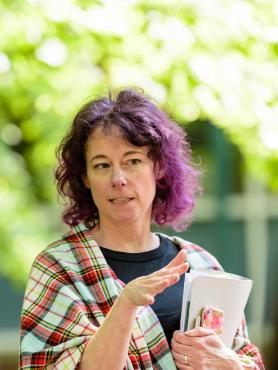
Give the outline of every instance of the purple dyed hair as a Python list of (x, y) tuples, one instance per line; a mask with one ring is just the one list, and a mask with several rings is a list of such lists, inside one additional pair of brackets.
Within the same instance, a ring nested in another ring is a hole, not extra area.
[(63, 221), (72, 227), (82, 222), (88, 227), (94, 227), (99, 221), (98, 210), (92, 198), (91, 191), (85, 187), (82, 178), (86, 173), (85, 149), (88, 137), (96, 127), (101, 127), (105, 133), (109, 134), (112, 126), (117, 125), (122, 135), (123, 139), (135, 146), (149, 146), (149, 156), (153, 159), (155, 168), (161, 170), (164, 175), (156, 181), (156, 194), (153, 202), (152, 217), (152, 222), (162, 226), (170, 226), (179, 231), (183, 230), (190, 224), (192, 211), (194, 207), (196, 195), (199, 189), (198, 180), (199, 171), (191, 164), (191, 151), (184, 130), (175, 123), (150, 100), (141, 90), (123, 89), (113, 98), (110, 92), (108, 98), (107, 96), (90, 101), (80, 109), (75, 118), (69, 132), (63, 139), (57, 150), (57, 156), (59, 163), (55, 173), (58, 191), (67, 201), (66, 209), (63, 214)]

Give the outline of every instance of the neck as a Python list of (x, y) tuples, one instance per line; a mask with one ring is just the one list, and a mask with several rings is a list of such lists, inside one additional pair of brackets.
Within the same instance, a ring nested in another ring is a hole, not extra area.
[(93, 230), (93, 236), (94, 238), (100, 246), (113, 250), (134, 253), (142, 252), (154, 249), (159, 246), (159, 237), (151, 232), (150, 225), (142, 225), (141, 227), (137, 227), (124, 225), (107, 225), (100, 222), (98, 226)]

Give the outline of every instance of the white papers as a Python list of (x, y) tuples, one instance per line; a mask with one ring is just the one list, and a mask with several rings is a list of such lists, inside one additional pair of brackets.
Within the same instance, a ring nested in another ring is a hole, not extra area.
[(195, 318), (200, 315), (201, 309), (205, 306), (211, 306), (223, 310), (225, 316), (223, 326), (223, 331), (220, 337), (227, 347), (231, 348), (233, 343), (234, 336), (240, 324), (252, 285), (253, 281), (237, 275), (219, 271), (211, 270), (191, 270), (191, 272), (185, 275), (181, 321), (180, 329), (183, 331), (189, 330), (195, 327)]

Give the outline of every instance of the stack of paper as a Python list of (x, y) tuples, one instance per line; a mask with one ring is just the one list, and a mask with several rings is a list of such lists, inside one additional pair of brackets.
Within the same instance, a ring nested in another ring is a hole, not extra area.
[(240, 324), (252, 285), (253, 281), (237, 275), (219, 271), (211, 270), (191, 270), (185, 277), (182, 308), (181, 319), (181, 331), (189, 330), (195, 327), (195, 320), (200, 314), (203, 307), (210, 306), (217, 308), (224, 311), (223, 331), (220, 337), (227, 347), (231, 348), (233, 343), (234, 336)]

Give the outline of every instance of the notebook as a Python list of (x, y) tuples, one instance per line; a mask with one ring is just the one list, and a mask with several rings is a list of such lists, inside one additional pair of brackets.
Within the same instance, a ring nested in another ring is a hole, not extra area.
[(181, 315), (180, 330), (185, 331), (195, 328), (196, 320), (201, 314), (202, 308), (206, 306), (210, 306), (223, 311), (224, 313), (222, 332), (220, 336), (225, 345), (231, 349), (234, 337), (237, 330), (240, 325), (244, 312), (245, 307), (253, 284), (252, 280), (245, 278), (241, 276), (221, 271), (209, 270), (191, 270), (189, 274), (185, 274), (182, 309)]

